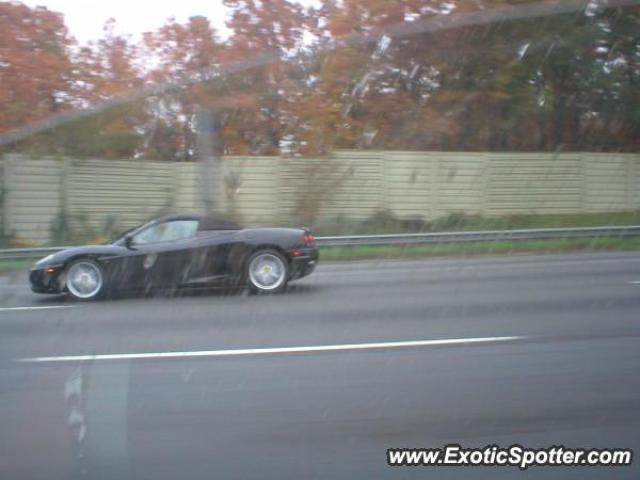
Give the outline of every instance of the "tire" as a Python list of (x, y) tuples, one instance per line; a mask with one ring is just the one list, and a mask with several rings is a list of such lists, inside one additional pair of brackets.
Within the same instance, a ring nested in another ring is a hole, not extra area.
[(89, 301), (97, 299), (101, 297), (107, 289), (105, 273), (102, 267), (98, 263), (90, 259), (83, 258), (72, 261), (68, 266), (65, 272), (65, 289), (69, 298), (79, 301)]
[(266, 249), (258, 251), (251, 255), (246, 265), (245, 277), (250, 292), (256, 294), (273, 294), (283, 292), (286, 288), (289, 277), (289, 268), (287, 260), (278, 252), (270, 249)]

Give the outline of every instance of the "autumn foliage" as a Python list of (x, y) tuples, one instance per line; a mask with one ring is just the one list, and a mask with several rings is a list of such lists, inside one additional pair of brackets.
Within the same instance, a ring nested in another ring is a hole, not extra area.
[[(188, 161), (197, 157), (196, 112), (202, 108), (214, 110), (222, 125), (222, 150), (228, 154), (275, 155), (322, 155), (339, 148), (413, 150), (532, 151), (638, 151), (640, 147), (640, 6), (600, 8), (595, 1), (576, 11), (493, 22), (467, 21), (448, 29), (447, 22), (493, 9), (522, 8), (539, 2), (516, 0), (323, 0), (312, 7), (290, 0), (225, 0), (231, 36), (221, 39), (208, 19), (197, 15), (182, 23), (170, 18), (159, 30), (147, 33), (138, 41), (116, 34), (112, 20), (106, 24), (101, 39), (81, 46), (69, 35), (62, 15), (43, 8), (31, 8), (20, 3), (0, 1), (0, 132), (9, 132), (64, 111), (83, 109), (154, 84), (177, 85), (6, 146), (5, 150), (26, 150), (83, 157), (142, 158)], [(410, 26), (434, 18), (442, 28), (407, 34), (385, 34), (383, 29)], [(269, 59), (252, 67), (228, 69), (261, 56)]]

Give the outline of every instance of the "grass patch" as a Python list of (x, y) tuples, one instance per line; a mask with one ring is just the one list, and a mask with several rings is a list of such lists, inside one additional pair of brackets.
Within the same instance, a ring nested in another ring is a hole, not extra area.
[(610, 226), (617, 226), (636, 225), (640, 223), (640, 211), (620, 212), (573, 214), (533, 215), (517, 215), (495, 218), (460, 216), (456, 220), (456, 216), (450, 216), (434, 222), (434, 226), (438, 227), (442, 230), (472, 231), (477, 230), (499, 230), (545, 228), (564, 228)]
[(35, 259), (7, 259), (5, 260), (0, 260), (0, 274), (11, 271), (18, 270), (25, 270), (29, 268), (35, 261)]
[(359, 222), (343, 218), (337, 218), (331, 221), (325, 221), (315, 225), (311, 225), (316, 236), (383, 234), (426, 232), (468, 231), (521, 229), (542, 228), (559, 228), (636, 225), (640, 224), (640, 211), (572, 214), (536, 215), (511, 215), (500, 217), (484, 217), (477, 215), (468, 215), (460, 213), (453, 213), (431, 221), (420, 219), (401, 219), (385, 211), (379, 211), (365, 220)]
[(600, 237), (602, 238), (552, 239), (546, 239), (511, 241), (507, 240), (476, 242), (424, 244), (414, 245), (395, 245), (385, 246), (381, 245), (373, 246), (322, 247), (320, 254), (321, 261), (332, 261), (383, 258), (404, 258), (477, 255), (484, 254), (537, 253), (556, 253), (576, 251), (627, 251), (640, 250), (640, 237)]

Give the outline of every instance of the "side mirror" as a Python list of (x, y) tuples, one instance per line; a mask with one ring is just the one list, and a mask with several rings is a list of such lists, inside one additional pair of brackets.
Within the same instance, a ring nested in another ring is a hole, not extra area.
[(124, 238), (124, 244), (126, 248), (131, 250), (135, 250), (134, 245), (134, 241), (133, 236), (129, 235), (126, 235)]

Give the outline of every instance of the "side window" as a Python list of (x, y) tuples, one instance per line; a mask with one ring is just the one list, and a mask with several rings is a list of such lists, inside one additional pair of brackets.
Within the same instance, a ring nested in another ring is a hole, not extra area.
[(164, 222), (153, 225), (139, 233), (134, 238), (134, 243), (139, 244), (143, 244), (165, 242), (175, 241), (193, 237), (195, 236), (198, 228), (198, 220), (177, 220), (175, 221)]

